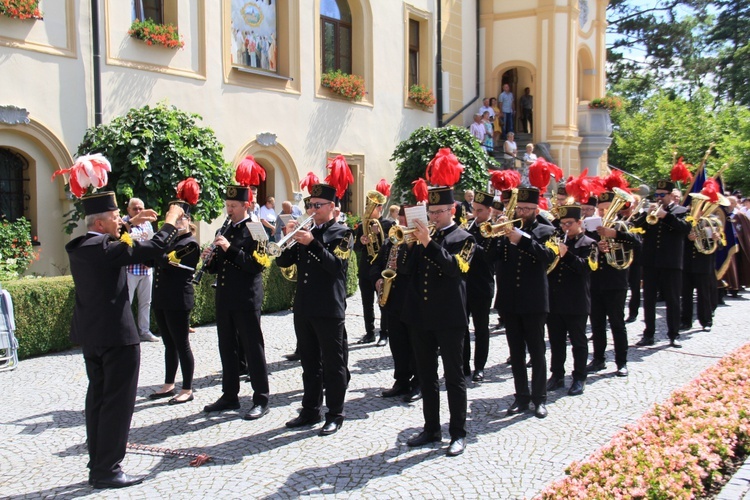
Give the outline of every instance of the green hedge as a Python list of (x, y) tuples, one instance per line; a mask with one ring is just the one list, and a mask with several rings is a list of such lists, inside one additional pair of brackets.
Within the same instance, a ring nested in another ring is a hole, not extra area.
[[(72, 345), (69, 339), (69, 332), (75, 298), (72, 276), (59, 277), (18, 280), (3, 282), (2, 287), (7, 289), (13, 300), (16, 329), (15, 334), (19, 342), (19, 359), (69, 349)], [(261, 312), (268, 313), (291, 308), (293, 301), (295, 285), (284, 278), (276, 265), (273, 263), (263, 274), (265, 297)], [(201, 325), (215, 322), (213, 276), (206, 274), (196, 289), (195, 298), (195, 305), (191, 315), (191, 325)], [(347, 296), (353, 295), (358, 289), (356, 258), (351, 259), (347, 279)], [(155, 332), (156, 326), (152, 318), (152, 326)]]

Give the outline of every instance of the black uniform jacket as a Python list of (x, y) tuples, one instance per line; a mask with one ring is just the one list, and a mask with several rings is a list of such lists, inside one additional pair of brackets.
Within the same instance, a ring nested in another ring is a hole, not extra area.
[(321, 229), (313, 228), (312, 233), (315, 239), (307, 246), (297, 244), (285, 250), (275, 261), (279, 267), (289, 267), (295, 263), (297, 267), (297, 284), (294, 305), (294, 313), (307, 317), (344, 318), (346, 306), (346, 280), (351, 242), (353, 235), (352, 230), (332, 220), (323, 225)]
[(264, 266), (259, 263), (253, 255), (258, 249), (258, 242), (252, 238), (246, 224), (251, 219), (247, 218), (240, 222), (229, 225), (223, 234), (230, 245), (226, 252), (217, 246), (215, 254), (209, 263), (206, 269), (209, 273), (217, 275), (216, 288), (216, 304), (228, 310), (253, 310), (257, 312), (261, 310), (264, 292), (262, 278), (262, 273)]
[(567, 242), (568, 250), (548, 276), (550, 307), (550, 314), (573, 314), (578, 315), (589, 314), (591, 305), (590, 276), (591, 270), (588, 262), (588, 258), (591, 252), (591, 247), (597, 243), (585, 234), (581, 233), (573, 238), (568, 238)]
[(485, 238), (481, 236), (478, 224), (472, 222), (469, 227), (468, 232), (474, 237), (476, 244), (475, 249), (470, 268), (466, 276), (467, 291), (470, 301), (472, 297), (484, 297), (491, 301), (494, 296), (495, 286), (495, 270), (496, 264), (495, 260), (498, 247), (498, 238)]
[(131, 247), (108, 234), (100, 234), (88, 233), (72, 240), (65, 247), (68, 254), (75, 286), (75, 302), (70, 335), (71, 341), (79, 345), (109, 347), (139, 344), (140, 340), (131, 309), (128, 291), (125, 266), (157, 258), (162, 255), (177, 235), (177, 229), (170, 224), (165, 224), (149, 241), (137, 242)]
[[(396, 277), (392, 280), (387, 302), (384, 308), (390, 315), (400, 314), (404, 306), (408, 285), (407, 277), (398, 273), (398, 267), (405, 263), (409, 248), (405, 245), (399, 245), (397, 249), (395, 265)], [(387, 240), (380, 250), (377, 259), (370, 267), (370, 273), (369, 278), (374, 283), (382, 277), (382, 271), (387, 269), (391, 251), (393, 244)]]
[(684, 252), (683, 271), (688, 273), (699, 274), (708, 274), (715, 271), (715, 267), (716, 259), (715, 252), (712, 254), (704, 254), (698, 251), (693, 241), (686, 239), (685, 243)]
[(507, 237), (500, 237), (497, 259), (497, 267), (499, 288), (497, 298), (497, 303), (502, 313), (528, 314), (549, 312), (547, 269), (556, 256), (553, 250), (545, 246), (546, 241), (550, 238), (554, 230), (553, 226), (539, 215), (532, 224), (520, 229), (527, 235), (519, 241), (517, 245), (513, 245)]
[(470, 268), (475, 246), (474, 238), (466, 231), (454, 224), (449, 227), (435, 232), (427, 247), (414, 243), (404, 262), (399, 264), (398, 273), (404, 275), (409, 284), (407, 295), (401, 318), (403, 322), (418, 326), (426, 330), (436, 330), (450, 328), (465, 328), (468, 324), (466, 312), (466, 292), (465, 273), (468, 269), (460, 269), (467, 264)]
[(685, 220), (687, 208), (674, 204), (668, 208), (669, 213), (652, 226), (646, 222), (646, 214), (640, 214), (633, 222), (634, 226), (644, 229), (643, 242), (642, 265), (646, 267), (654, 267), (670, 269), (682, 269), (683, 263), (684, 244), (687, 236), (691, 229), (691, 224)]
[[(171, 265), (166, 255), (165, 255), (156, 259), (154, 271), (152, 294), (152, 308), (170, 310), (191, 310), (194, 305), (194, 291), (192, 280), (194, 272)], [(178, 237), (168, 250), (168, 252), (174, 251), (182, 255), (180, 264), (194, 269), (199, 262), (201, 250), (197, 241), (189, 232)]]
[[(372, 258), (368, 255), (366, 245), (361, 244), (361, 238), (363, 235), (363, 229), (366, 222), (364, 219), (356, 230), (354, 240), (354, 249), (358, 256), (358, 275), (360, 279), (370, 279), (370, 269), (372, 266), (371, 262)], [(383, 242), (387, 241), (388, 237), (388, 232), (394, 223), (392, 221), (381, 218), (377, 220), (381, 225), (383, 237)]]
[[(628, 276), (629, 269), (619, 270), (611, 266), (607, 262), (605, 252), (598, 251), (598, 269), (591, 274), (591, 287), (592, 293), (603, 290), (629, 290)], [(635, 251), (641, 248), (641, 242), (640, 237), (629, 232), (622, 231), (618, 231), (613, 241), (622, 245), (625, 250), (631, 250)], [(598, 233), (594, 233), (594, 240), (598, 242), (601, 239)]]

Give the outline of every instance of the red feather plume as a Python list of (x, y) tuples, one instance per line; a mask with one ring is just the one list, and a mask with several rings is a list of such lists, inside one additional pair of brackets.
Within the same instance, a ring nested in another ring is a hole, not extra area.
[(262, 166), (256, 162), (252, 155), (248, 155), (239, 164), (235, 173), (235, 178), (239, 185), (244, 186), (259, 186), (266, 178), (266, 173)]
[(79, 199), (86, 194), (88, 187), (92, 186), (97, 189), (105, 186), (108, 181), (108, 172), (111, 172), (111, 164), (103, 155), (99, 154), (79, 156), (72, 167), (65, 169), (60, 169), (53, 173), (52, 180), (59, 175), (69, 174), (69, 187), (71, 192)]
[(547, 198), (541, 195), (540, 194), (538, 201), (538, 207), (542, 210), (547, 210), (549, 209), (549, 205), (548, 200)]
[(675, 182), (680, 182), (687, 183), (692, 181), (692, 175), (689, 171), (687, 165), (683, 161), (683, 157), (680, 157), (677, 163), (673, 167), (671, 171), (671, 180)]
[(335, 188), (337, 197), (342, 198), (344, 195), (348, 187), (353, 181), (353, 176), (344, 156), (342, 155), (338, 155), (327, 165), (327, 169), (330, 169), (330, 174), (325, 178), (326, 183)]
[(178, 183), (177, 190), (177, 198), (193, 206), (197, 204), (199, 200), (200, 190), (200, 186), (195, 178), (190, 177)]
[(719, 199), (720, 186), (716, 180), (712, 178), (707, 178), (705, 181), (701, 190), (701, 194), (708, 196), (710, 201), (713, 203), (717, 203)]
[(441, 148), (427, 166), (425, 176), (426, 180), (433, 186), (447, 186), (451, 187), (457, 184), (464, 169), (457, 158), (452, 152), (450, 148)]
[(387, 197), (390, 196), (391, 190), (391, 185), (387, 183), (386, 179), (382, 178), (379, 182), (376, 187), (376, 190), (382, 194)]
[(490, 180), (494, 189), (501, 191), (503, 191), (518, 187), (521, 181), (520, 174), (514, 170), (498, 170), (490, 172)]
[(312, 186), (320, 183), (318, 176), (311, 171), (306, 176), (300, 183), (300, 189), (307, 189), (309, 194), (311, 194), (310, 189)]
[(628, 190), (629, 184), (620, 170), (613, 169), (609, 175), (604, 179), (604, 185), (607, 190), (612, 191), (614, 187), (616, 187), (624, 190)]
[(540, 157), (529, 166), (529, 181), (531, 185), (538, 188), (542, 192), (546, 192), (548, 186), (551, 178), (553, 175), (558, 182), (563, 176), (562, 170), (556, 165), (545, 160), (544, 158)]
[(605, 191), (605, 186), (601, 178), (597, 176), (593, 177), (588, 176), (588, 169), (586, 169), (576, 178), (571, 176), (567, 181), (565, 185), (566, 192), (578, 202), (583, 204), (590, 198), (598, 195)]
[(413, 186), (412, 191), (415, 196), (417, 202), (425, 202), (428, 197), (428, 185), (424, 178), (419, 178), (411, 183)]

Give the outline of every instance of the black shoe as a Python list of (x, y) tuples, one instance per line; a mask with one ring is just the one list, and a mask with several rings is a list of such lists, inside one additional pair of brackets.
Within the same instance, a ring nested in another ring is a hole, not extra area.
[(519, 403), (517, 398), (508, 409), (506, 413), (510, 416), (511, 415), (522, 413), (529, 410), (529, 403)]
[(214, 403), (207, 405), (203, 408), (203, 412), (209, 413), (212, 412), (220, 412), (226, 410), (235, 410), (240, 408), (240, 404), (239, 401), (229, 401), (223, 398), (220, 398)]
[(619, 367), (616, 372), (616, 376), (621, 377), (627, 377), (628, 375), (628, 369), (626, 365), (622, 365), (624, 366)]
[(164, 398), (167, 398), (175, 395), (175, 393), (174, 389), (166, 392), (155, 392), (149, 395), (147, 399), (154, 400), (160, 399)]
[(457, 456), (463, 453), (465, 449), (465, 438), (461, 437), (461, 438), (452, 439), (450, 444), (445, 455), (450, 457)]
[(679, 327), (679, 330), (682, 331), (689, 330), (692, 328), (692, 324), (688, 323), (681, 323)]
[(243, 416), (243, 419), (248, 420), (256, 420), (261, 418), (269, 412), (269, 408), (267, 404), (266, 405), (256, 404)]
[(632, 323), (636, 321), (637, 319), (637, 314), (635, 315), (630, 314), (627, 318), (626, 317), (625, 323)]
[(706, 332), (710, 332), (712, 328), (712, 325), (708, 324), (710, 325), (705, 325), (702, 327), (702, 331)]
[(386, 336), (381, 335), (379, 339), (378, 340), (376, 345), (380, 347), (383, 347), (388, 345), (388, 337)]
[(526, 367), (529, 368), (531, 368), (533, 365), (532, 361), (530, 360), (526, 363)]
[(560, 377), (553, 376), (548, 379), (546, 386), (546, 391), (553, 391), (560, 388), (564, 387), (564, 379)]
[(678, 342), (676, 338), (674, 339), (670, 339), (670, 347), (677, 348), (682, 348), (682, 345)]
[(591, 362), (586, 365), (586, 373), (601, 371), (606, 369), (606, 362), (604, 361), (600, 361), (592, 360)]
[(403, 401), (407, 403), (412, 403), (422, 399), (422, 395), (421, 390), (419, 387), (415, 387), (407, 394), (403, 396)]
[(375, 337), (373, 333), (368, 333), (358, 341), (357, 342), (358, 345), (366, 344), (375, 342)]
[(296, 361), (300, 360), (300, 356), (298, 352), (295, 351), (294, 353), (284, 355), (283, 357), (287, 359), (289, 361)]
[(435, 442), (439, 442), (443, 440), (440, 432), (436, 433), (427, 433), (426, 431), (422, 431), (420, 434), (407, 440), (407, 445), (410, 447), (418, 447)]
[(336, 433), (341, 427), (343, 423), (343, 417), (337, 417), (332, 420), (327, 420), (326, 422), (319, 432), (319, 436), (327, 436)]
[(484, 379), (484, 375), (483, 370), (475, 370), (472, 376), (472, 381), (477, 382), (482, 382)]
[(652, 346), (654, 345), (654, 341), (653, 337), (646, 337), (644, 336), (641, 340), (636, 343), (635, 346), (642, 347), (648, 346)]
[(170, 399), (168, 402), (169, 405), (177, 405), (182, 404), (193, 401), (195, 396), (191, 393), (186, 399), (180, 399), (179, 400), (177, 396)]
[(123, 488), (139, 484), (143, 481), (143, 477), (130, 476), (121, 471), (109, 478), (101, 478), (91, 481), (94, 488), (98, 489)]
[(568, 392), (568, 395), (573, 396), (582, 395), (584, 391), (585, 385), (585, 381), (575, 380), (574, 380)]
[(535, 405), (535, 407), (534, 416), (541, 419), (546, 418), (548, 414), (545, 403), (539, 403)]
[(505, 364), (510, 365), (511, 365), (511, 357), (509, 356), (506, 360)]
[(405, 387), (397, 383), (395, 383), (390, 389), (384, 390), (381, 392), (382, 397), (386, 398), (399, 396), (407, 394), (409, 391), (408, 387)]
[(309, 415), (311, 414), (300, 413), (299, 416), (285, 423), (286, 428), (296, 428), (306, 426), (313, 425), (321, 421), (321, 417), (319, 414)]

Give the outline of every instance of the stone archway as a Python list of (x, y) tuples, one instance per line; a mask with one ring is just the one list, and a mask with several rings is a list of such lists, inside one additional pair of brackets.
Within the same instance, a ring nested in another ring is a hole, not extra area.
[(268, 142), (264, 139), (256, 138), (241, 148), (235, 156), (232, 163), (235, 166), (248, 155), (254, 156), (257, 162), (266, 169), (266, 180), (264, 186), (259, 187), (258, 198), (261, 205), (267, 196), (274, 196), (279, 207), (282, 200), (289, 200), (296, 204), (302, 196), (295, 195), (299, 192), (299, 184), (300, 174), (293, 159), (286, 148), (275, 140)]
[[(514, 130), (517, 132), (521, 129), (520, 124), (521, 111), (519, 107), (519, 102), (520, 96), (524, 94), (524, 89), (528, 87), (532, 96), (534, 96), (533, 123), (537, 123), (536, 117), (538, 104), (538, 90), (536, 86), (536, 69), (526, 61), (509, 61), (495, 68), (491, 81), (494, 89), (496, 90), (495, 97), (499, 96), (502, 91), (503, 84), (507, 83), (510, 87), (515, 99), (515, 105)], [(536, 129), (532, 128), (534, 139), (535, 143), (538, 136)]]

